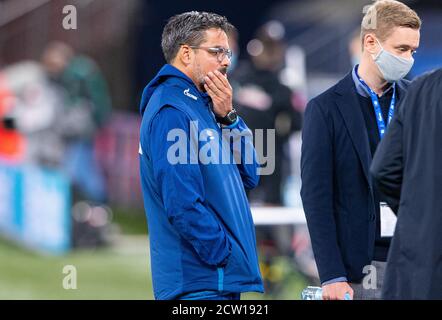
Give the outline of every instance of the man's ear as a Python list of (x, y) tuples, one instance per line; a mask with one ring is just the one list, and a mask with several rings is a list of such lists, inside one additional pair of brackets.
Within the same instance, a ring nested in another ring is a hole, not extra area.
[(177, 56), (177, 57), (184, 66), (185, 66), (189, 65), (192, 61), (193, 57), (193, 53), (191, 48), (187, 45), (182, 45), (179, 50)]
[(363, 47), (365, 52), (366, 51), (369, 52), (371, 54), (376, 54), (379, 50), (379, 45), (377, 41), (376, 42), (376, 37), (374, 34), (370, 33), (364, 35)]

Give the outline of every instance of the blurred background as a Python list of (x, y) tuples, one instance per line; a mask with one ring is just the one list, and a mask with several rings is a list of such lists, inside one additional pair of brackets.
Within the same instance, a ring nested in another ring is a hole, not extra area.
[[(148, 231), (143, 207), (138, 170), (139, 116), (138, 105), (142, 89), (164, 63), (160, 45), (162, 29), (170, 16), (190, 10), (211, 11), (226, 16), (239, 30), (230, 36), (230, 46), (235, 51), (228, 77), (234, 89), (235, 106), (251, 128), (276, 128), (275, 173), (262, 178), (259, 187), (248, 194), (256, 225), (261, 269), (266, 289), (265, 295), (245, 294), (244, 299), (298, 299), (304, 286), (319, 284), (300, 198), (300, 155), (302, 115), (308, 100), (328, 88), (345, 75), (358, 60), (360, 52), (359, 28), (364, 6), (370, 4), (370, 0), (282, 0), (208, 1), (92, 0), (0, 0), (0, 299), (153, 299), (150, 271)], [(442, 65), (442, 4), (439, 0), (403, 1), (416, 10), (422, 19), (421, 41), (409, 79)], [(76, 288), (64, 288), (64, 281), (69, 275), (64, 266), (74, 266), (76, 271)]]

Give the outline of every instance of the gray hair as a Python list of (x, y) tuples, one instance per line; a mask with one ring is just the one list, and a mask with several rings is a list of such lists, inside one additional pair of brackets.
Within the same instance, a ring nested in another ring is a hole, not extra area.
[(231, 31), (236, 29), (233, 25), (229, 23), (226, 17), (214, 13), (191, 11), (192, 12), (187, 12), (171, 17), (164, 28), (162, 35), (162, 42), (161, 42), (163, 53), (167, 63), (171, 63), (173, 61), (177, 54), (181, 45), (186, 44), (193, 46), (199, 46), (205, 39), (205, 31), (212, 28), (223, 30), (226, 34), (230, 34)]

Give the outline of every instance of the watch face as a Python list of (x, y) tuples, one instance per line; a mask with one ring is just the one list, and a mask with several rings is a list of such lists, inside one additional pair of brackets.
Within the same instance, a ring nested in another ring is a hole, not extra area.
[(233, 110), (229, 112), (227, 116), (230, 121), (234, 122), (236, 120), (237, 116), (236, 112)]
[(225, 117), (221, 118), (222, 117), (217, 117), (217, 121), (221, 123), (222, 124), (226, 125), (230, 125), (234, 123), (237, 119), (237, 114), (235, 109), (231, 110)]

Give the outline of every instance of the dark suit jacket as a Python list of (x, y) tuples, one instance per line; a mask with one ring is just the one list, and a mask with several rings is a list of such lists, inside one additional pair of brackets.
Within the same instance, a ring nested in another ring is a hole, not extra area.
[[(351, 282), (357, 282), (362, 279), (364, 266), (371, 264), (374, 249), (376, 226), (376, 213), (379, 208), (374, 202), (372, 179), (369, 172), (371, 156), (367, 131), (351, 73), (349, 73), (343, 80), (322, 94), (310, 101), (305, 112), (301, 164), (302, 189), (301, 193), (314, 253), (321, 282), (344, 276)], [(398, 96), (403, 96), (407, 82), (401, 80), (397, 85)]]
[(383, 299), (442, 299), (442, 68), (413, 82), (400, 105), (399, 111), (394, 118), (384, 138), (379, 145), (370, 170), (378, 181), (379, 190), (387, 196), (387, 201), (394, 211), (398, 213), (398, 219), (389, 254), (383, 289)]

